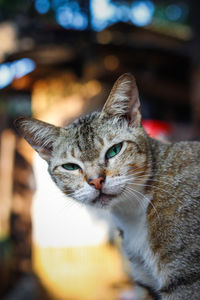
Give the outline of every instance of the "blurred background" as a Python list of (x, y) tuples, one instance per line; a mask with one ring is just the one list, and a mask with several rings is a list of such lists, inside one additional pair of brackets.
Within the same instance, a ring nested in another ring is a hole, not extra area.
[(0, 300), (40, 299), (89, 300), (134, 300), (134, 288), (130, 280), (128, 264), (120, 253), (120, 238), (112, 227), (106, 214), (90, 208), (83, 207), (64, 197), (57, 189), (48, 177), (46, 165), (17, 134), (13, 125), (14, 119), (21, 115), (31, 116), (58, 125), (65, 125), (79, 116), (101, 108), (104, 103), (115, 80), (123, 73), (130, 72), (135, 75), (140, 92), (142, 106), (143, 124), (149, 134), (161, 140), (199, 140), (200, 133), (200, 2), (196, 0), (78, 0), (0, 0)]

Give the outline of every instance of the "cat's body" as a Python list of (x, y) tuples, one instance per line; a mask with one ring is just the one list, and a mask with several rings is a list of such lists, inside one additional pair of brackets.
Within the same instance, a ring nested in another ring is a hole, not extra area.
[[(140, 191), (149, 201), (146, 212), (142, 208), (139, 214), (139, 210), (131, 209), (131, 204), (126, 207), (127, 209), (122, 210), (112, 209), (120, 230), (124, 231), (122, 244), (128, 258), (132, 263), (133, 273), (134, 279), (157, 290), (162, 290), (162, 296), (166, 295), (166, 299), (200, 299), (200, 209), (200, 184), (198, 184), (200, 177), (200, 161), (198, 161), (200, 156), (200, 144), (195, 142), (192, 143), (184, 142), (171, 145), (165, 145), (151, 141), (154, 166), (154, 168), (146, 186)], [(136, 193), (138, 197), (143, 198), (140, 194)], [(167, 296), (171, 294), (171, 298)]]
[[(16, 121), (16, 125), (21, 133), (48, 163), (49, 167), (49, 172), (55, 182), (64, 193), (71, 196), (79, 202), (106, 208), (110, 211), (115, 224), (122, 234), (122, 245), (125, 253), (132, 265), (134, 279), (142, 286), (147, 286), (154, 299), (173, 300), (200, 299), (200, 156), (200, 142), (186, 142), (171, 144), (164, 144), (148, 137), (141, 125), (140, 105), (137, 90), (134, 79), (130, 74), (124, 74), (115, 84), (107, 101), (101, 113), (95, 113), (81, 118), (77, 121), (65, 128), (60, 128), (33, 119), (23, 118)], [(138, 293), (137, 299), (148, 299), (144, 292)]]

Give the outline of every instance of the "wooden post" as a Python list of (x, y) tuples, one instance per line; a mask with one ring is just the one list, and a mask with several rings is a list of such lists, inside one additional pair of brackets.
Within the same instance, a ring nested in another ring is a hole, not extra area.
[(9, 221), (11, 209), (12, 196), (13, 180), (14, 153), (15, 152), (16, 138), (14, 133), (9, 129), (3, 131), (0, 138), (0, 238), (1, 238), (9, 236), (9, 232), (10, 230), (9, 225)]

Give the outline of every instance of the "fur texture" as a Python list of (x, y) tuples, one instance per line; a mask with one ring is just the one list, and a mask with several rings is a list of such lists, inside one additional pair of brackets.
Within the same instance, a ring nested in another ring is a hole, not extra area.
[[(147, 287), (148, 293), (139, 291), (137, 299), (143, 299), (184, 300), (189, 299), (196, 300), (200, 299), (200, 157), (200, 142), (184, 142), (172, 144), (164, 144), (150, 138), (145, 132), (141, 125), (140, 104), (135, 80), (131, 74), (124, 74), (116, 82), (104, 107), (101, 112), (82, 117), (65, 128), (59, 128), (34, 119), (21, 118), (16, 121), (16, 126), (20, 132), (40, 155), (48, 162), (48, 170), (53, 180), (64, 193), (72, 197), (79, 202), (104, 208), (109, 210), (116, 226), (123, 234), (122, 246), (127, 257), (131, 262), (133, 273), (133, 277), (140, 287)], [(94, 182), (100, 178), (102, 182), (95, 186), (89, 182)], [(113, 145), (120, 145), (120, 152)], [(68, 170), (69, 164), (73, 170)]]

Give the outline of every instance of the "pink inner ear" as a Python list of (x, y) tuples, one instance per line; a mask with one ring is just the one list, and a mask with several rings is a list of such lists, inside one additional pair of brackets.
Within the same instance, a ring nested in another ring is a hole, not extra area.
[(47, 158), (50, 157), (50, 156), (52, 152), (52, 146), (48, 145), (50, 146), (46, 146), (45, 148), (40, 148), (39, 151), (38, 151), (41, 156), (41, 157), (45, 158), (43, 157)]

